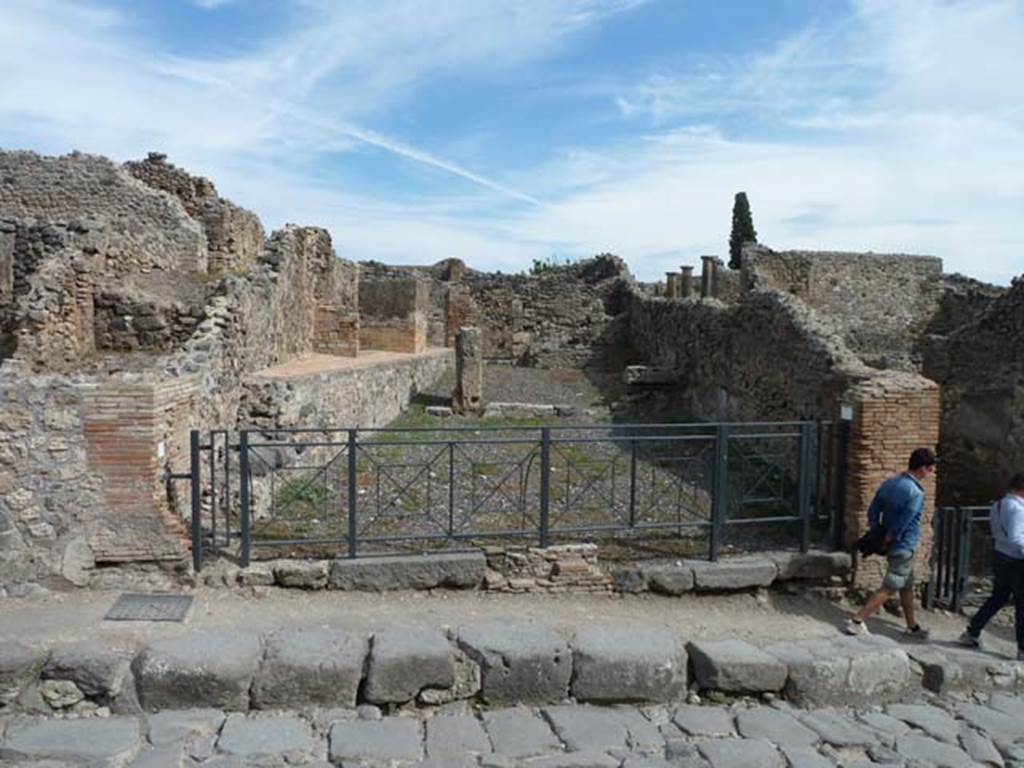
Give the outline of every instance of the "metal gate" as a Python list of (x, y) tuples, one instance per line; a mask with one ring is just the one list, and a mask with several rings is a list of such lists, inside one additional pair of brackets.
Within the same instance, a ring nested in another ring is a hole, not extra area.
[(463, 426), (390, 429), (260, 429), (191, 431), (191, 527), (195, 568), (201, 570), (204, 550), (211, 549), (236, 557), (243, 566), (260, 553), (346, 557), (471, 546), (505, 540), (539, 545), (604, 537), (622, 545), (635, 541), (672, 539), (677, 552), (716, 560), (722, 552), (834, 545), (842, 539), (842, 512), (847, 422), (798, 422), (570, 425), (490, 427)]
[(930, 579), (925, 587), (923, 601), (926, 608), (942, 607), (959, 612), (967, 605), (977, 601), (987, 594), (991, 585), (993, 543), (990, 528), (990, 507), (964, 506), (937, 508), (933, 522), (934, 530), (930, 569)]

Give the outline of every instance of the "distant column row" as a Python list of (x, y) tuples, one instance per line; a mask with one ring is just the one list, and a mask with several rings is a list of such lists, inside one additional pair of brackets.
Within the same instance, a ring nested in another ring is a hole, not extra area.
[[(683, 265), (678, 272), (666, 272), (665, 292), (664, 297), (677, 300), (690, 297), (695, 295), (694, 277), (694, 267), (689, 265)], [(715, 297), (719, 296), (719, 270), (724, 268), (724, 264), (718, 257), (711, 255), (701, 256), (702, 266), (699, 288), (699, 298)]]

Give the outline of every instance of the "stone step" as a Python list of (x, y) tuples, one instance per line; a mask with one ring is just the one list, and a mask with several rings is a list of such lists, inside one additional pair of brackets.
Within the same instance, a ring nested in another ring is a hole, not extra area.
[[(738, 639), (690, 641), (659, 624), (593, 625), (573, 632), (522, 622), (469, 624), (445, 631), (428, 627), (383, 627), (371, 633), (326, 626), (289, 628), (270, 633), (196, 631), (148, 642), (134, 651), (110, 648), (96, 640), (41, 650), (17, 642), (0, 646), (0, 711), (87, 712), (102, 709), (118, 714), (207, 707), (233, 711), (290, 709), (311, 706), (350, 708), (363, 703), (387, 708), (436, 706), (462, 700), (497, 706), (554, 704), (569, 701), (600, 704), (681, 702), (690, 691), (729, 696), (773, 694), (800, 705), (824, 706), (885, 703), (916, 695), (922, 688), (949, 691), (954, 679), (966, 690), (1024, 690), (1024, 663), (941, 645), (903, 645), (882, 636), (851, 637), (840, 635), (756, 647)], [(945, 670), (947, 686), (935, 688), (936, 666)], [(953, 675), (952, 668), (971, 670)]]

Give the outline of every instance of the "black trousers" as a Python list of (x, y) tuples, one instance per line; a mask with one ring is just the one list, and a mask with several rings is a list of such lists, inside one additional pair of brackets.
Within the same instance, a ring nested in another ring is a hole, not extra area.
[(968, 631), (974, 637), (978, 637), (985, 626), (998, 611), (1012, 598), (1015, 606), (1015, 628), (1018, 651), (1024, 651), (1024, 559), (1010, 557), (995, 551), (993, 568), (994, 574), (994, 584), (992, 594), (976, 613), (969, 624)]

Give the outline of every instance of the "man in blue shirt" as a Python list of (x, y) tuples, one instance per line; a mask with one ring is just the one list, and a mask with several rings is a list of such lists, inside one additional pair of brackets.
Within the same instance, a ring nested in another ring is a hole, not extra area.
[(914, 557), (920, 538), (921, 522), (925, 496), (922, 481), (935, 471), (936, 457), (931, 448), (917, 448), (909, 456), (907, 471), (884, 481), (877, 491), (868, 510), (868, 523), (871, 528), (881, 524), (886, 531), (885, 540), (888, 565), (881, 588), (872, 595), (861, 609), (845, 623), (844, 632), (855, 636), (869, 634), (865, 621), (898, 592), (909, 639), (927, 640), (929, 633), (916, 622), (914, 603)]
[(994, 543), (993, 565), (994, 579), (992, 594), (976, 613), (960, 639), (961, 644), (981, 648), (981, 632), (988, 622), (1007, 602), (1012, 596), (1015, 608), (1015, 625), (1018, 660), (1024, 660), (1024, 473), (1017, 473), (1010, 480), (1008, 493), (993, 505), (990, 515), (990, 522)]

